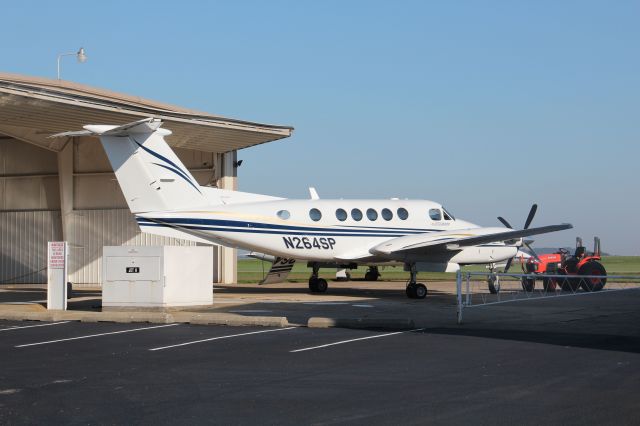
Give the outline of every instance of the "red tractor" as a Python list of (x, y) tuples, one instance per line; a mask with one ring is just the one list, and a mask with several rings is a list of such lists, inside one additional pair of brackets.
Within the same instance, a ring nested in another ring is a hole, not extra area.
[[(584, 291), (601, 291), (606, 284), (606, 270), (601, 263), (600, 240), (596, 236), (594, 240), (594, 252), (590, 254), (586, 252), (586, 248), (582, 245), (582, 239), (578, 237), (576, 241), (576, 250), (572, 256), (567, 249), (559, 249), (556, 253), (536, 255), (521, 261), (523, 272), (529, 274), (541, 275), (545, 292), (556, 291), (558, 285), (564, 291), (577, 291), (581, 286)], [(522, 277), (522, 288), (528, 292), (534, 291), (536, 278)], [(544, 275), (565, 275), (568, 277), (544, 277)], [(592, 276), (591, 278), (580, 278), (580, 276)], [(605, 278), (599, 278), (593, 276), (604, 276)]]

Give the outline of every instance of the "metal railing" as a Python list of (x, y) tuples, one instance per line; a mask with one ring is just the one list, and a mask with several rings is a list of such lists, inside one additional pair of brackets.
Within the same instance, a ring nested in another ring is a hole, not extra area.
[[(462, 324), (464, 310), (475, 307), (542, 299), (558, 298), (572, 296), (605, 294), (616, 291), (640, 289), (640, 276), (622, 275), (572, 275), (499, 273), (481, 272), (468, 272), (458, 271), (456, 279), (457, 307), (457, 323)], [(489, 280), (493, 280), (492, 290), (488, 284)], [(605, 282), (604, 286), (600, 288), (601, 282)]]

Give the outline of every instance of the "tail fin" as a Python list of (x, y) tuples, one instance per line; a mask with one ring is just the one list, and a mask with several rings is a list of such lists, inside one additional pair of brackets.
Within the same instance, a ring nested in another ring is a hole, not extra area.
[(198, 183), (164, 140), (164, 136), (170, 135), (171, 131), (160, 128), (161, 120), (148, 118), (120, 126), (92, 125), (84, 126), (85, 131), (60, 133), (52, 136), (99, 136), (130, 209), (134, 213), (175, 210), (203, 206), (207, 204), (207, 199)]

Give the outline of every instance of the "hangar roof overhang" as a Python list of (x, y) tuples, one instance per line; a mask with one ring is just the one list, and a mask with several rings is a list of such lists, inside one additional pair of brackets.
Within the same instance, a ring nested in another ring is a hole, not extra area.
[(72, 130), (80, 130), (85, 124), (123, 124), (147, 117), (159, 118), (165, 122), (162, 126), (174, 132), (166, 140), (171, 146), (203, 151), (221, 153), (241, 149), (291, 136), (294, 127), (263, 124), (227, 118), (87, 86), (67, 81), (0, 73), (0, 133), (28, 141), (54, 151), (62, 149), (65, 141), (47, 138), (51, 134)]

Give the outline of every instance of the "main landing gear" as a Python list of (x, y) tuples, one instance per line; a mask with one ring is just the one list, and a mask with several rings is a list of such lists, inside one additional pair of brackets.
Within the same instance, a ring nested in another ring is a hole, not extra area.
[(319, 264), (312, 264), (312, 274), (309, 280), (309, 288), (312, 293), (325, 293), (328, 288), (328, 284), (326, 280), (318, 277), (319, 270), (320, 268)]
[(365, 281), (377, 281), (378, 279), (381, 275), (377, 266), (370, 266), (366, 272), (364, 277)]
[(488, 289), (491, 294), (495, 294), (499, 293), (500, 289), (500, 282), (499, 277), (494, 274), (495, 269), (495, 265), (496, 264), (493, 263), (489, 264), (489, 269), (490, 273), (487, 279)]
[(416, 282), (417, 278), (417, 272), (415, 264), (411, 264), (408, 269), (410, 270), (410, 279), (406, 287), (406, 293), (407, 297), (414, 299), (424, 299), (427, 295), (427, 288), (424, 284)]

